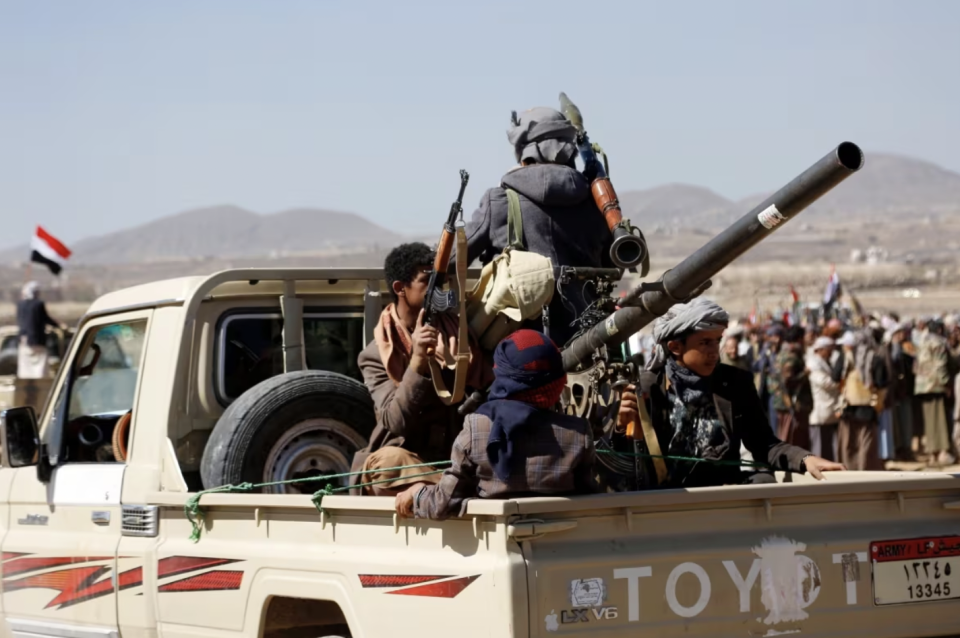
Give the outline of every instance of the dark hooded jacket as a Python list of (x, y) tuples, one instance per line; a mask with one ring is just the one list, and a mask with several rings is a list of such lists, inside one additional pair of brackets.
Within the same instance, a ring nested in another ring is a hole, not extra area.
[[(613, 267), (609, 257), (612, 236), (601, 213), (594, 202), (587, 179), (578, 171), (566, 165), (550, 164), (535, 164), (511, 170), (501, 179), (501, 186), (490, 189), (484, 194), (479, 207), (466, 226), (469, 263), (479, 258), (482, 264), (488, 263), (503, 251), (508, 243), (508, 204), (504, 186), (518, 192), (522, 217), (524, 249), (550, 258), (558, 276), (560, 266), (585, 267)], [(550, 306), (551, 338), (561, 347), (575, 332), (568, 326), (574, 317), (559, 295), (555, 294)], [(579, 286), (567, 286), (562, 292), (578, 314), (591, 302), (591, 297), (584, 298)]]

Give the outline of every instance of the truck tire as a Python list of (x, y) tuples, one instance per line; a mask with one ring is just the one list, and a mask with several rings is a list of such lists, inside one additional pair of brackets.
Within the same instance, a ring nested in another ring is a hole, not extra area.
[(12, 376), (17, 374), (18, 362), (18, 351), (15, 349), (9, 350), (0, 351), (0, 376)]
[[(271, 483), (296, 479), (300, 480), (349, 472), (355, 452), (365, 446), (376, 422), (372, 399), (364, 385), (347, 376), (327, 371), (298, 371), (275, 376), (256, 385), (245, 392), (228, 407), (216, 424), (205, 447), (201, 464), (201, 479), (205, 489), (244, 482)], [(266, 486), (262, 491), (270, 493), (314, 493), (330, 483), (340, 487), (348, 484), (346, 477), (329, 481), (315, 480), (295, 484)]]

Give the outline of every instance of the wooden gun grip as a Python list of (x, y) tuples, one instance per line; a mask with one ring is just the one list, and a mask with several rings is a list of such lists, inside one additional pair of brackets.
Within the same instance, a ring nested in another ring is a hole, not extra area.
[(444, 227), (438, 244), (436, 256), (433, 268), (436, 273), (447, 273), (449, 262), (452, 254), (454, 243), (454, 232), (446, 227)]
[(609, 178), (605, 177), (594, 180), (591, 186), (591, 190), (596, 204), (604, 216), (611, 232), (622, 222), (622, 214), (616, 193)]

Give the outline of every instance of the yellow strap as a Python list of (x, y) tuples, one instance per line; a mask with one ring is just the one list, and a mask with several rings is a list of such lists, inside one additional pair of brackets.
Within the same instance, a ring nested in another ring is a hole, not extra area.
[(439, 398), (444, 405), (453, 405), (458, 403), (465, 397), (466, 382), (470, 359), (469, 333), (466, 309), (467, 242), (465, 230), (462, 226), (457, 229), (456, 264), (456, 285), (459, 301), (459, 322), (457, 350), (454, 367), (455, 373), (453, 392), (449, 391), (442, 377), (442, 370), (435, 358), (430, 358), (429, 363), (433, 384)]
[(642, 396), (638, 402), (638, 409), (642, 428), (648, 449), (652, 457), (657, 479), (657, 485), (662, 484), (665, 480), (667, 476), (667, 470), (655, 429), (654, 428), (651, 417), (646, 406), (646, 402)]

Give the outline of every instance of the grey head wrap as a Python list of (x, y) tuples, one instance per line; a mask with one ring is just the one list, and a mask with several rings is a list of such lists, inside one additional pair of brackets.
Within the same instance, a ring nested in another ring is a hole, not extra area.
[(664, 367), (668, 358), (666, 347), (667, 342), (679, 335), (689, 331), (693, 332), (724, 329), (728, 326), (729, 316), (727, 312), (714, 302), (700, 297), (688, 303), (675, 305), (669, 311), (654, 322), (653, 331), (653, 337), (656, 344), (654, 354), (647, 366), (647, 370), (658, 370)]
[(520, 113), (518, 124), (513, 124), (507, 133), (508, 139), (514, 148), (516, 158), (518, 162), (529, 159), (541, 163), (566, 164), (577, 154), (576, 139), (576, 129), (559, 111), (546, 107), (537, 107)]

